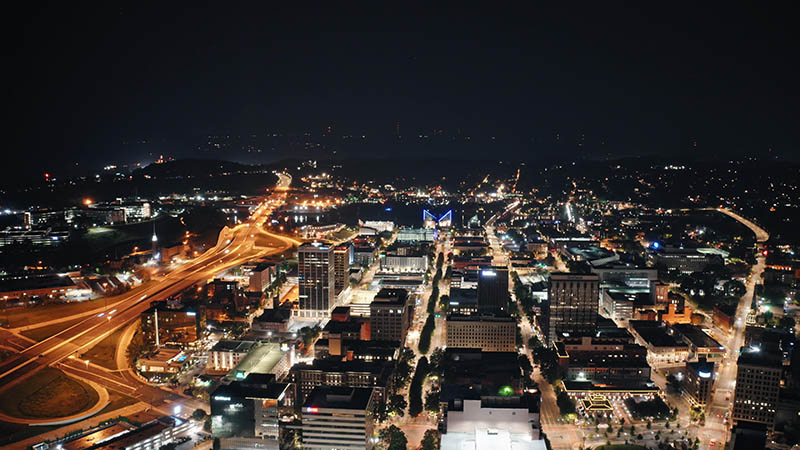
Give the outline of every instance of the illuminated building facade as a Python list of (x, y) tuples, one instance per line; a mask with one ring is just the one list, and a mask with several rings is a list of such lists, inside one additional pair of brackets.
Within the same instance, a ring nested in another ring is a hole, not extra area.
[(510, 316), (478, 315), (448, 315), (446, 322), (446, 344), (448, 348), (467, 348), (480, 349), (487, 352), (516, 352), (516, 322)]
[(349, 243), (345, 243), (334, 247), (333, 253), (334, 271), (334, 292), (336, 296), (343, 291), (349, 284), (349, 270), (354, 260), (354, 256), (353, 245)]
[(307, 449), (372, 449), (376, 442), (373, 438), (374, 421), (372, 416), (373, 406), (376, 400), (372, 388), (355, 388), (342, 386), (336, 387), (327, 387), (319, 386), (312, 391), (302, 408), (302, 448)]
[(599, 279), (597, 274), (552, 273), (550, 280), (549, 299), (547, 311), (548, 321), (547, 329), (549, 342), (554, 342), (566, 336), (579, 335), (591, 335), (595, 333), (599, 306)]
[(295, 311), (299, 317), (318, 318), (329, 317), (331, 309), (335, 306), (335, 276), (334, 249), (328, 245), (317, 243), (307, 243), (300, 246), (298, 250), (298, 270), (299, 310)]
[(688, 393), (691, 400), (695, 405), (701, 406), (705, 406), (712, 397), (711, 391), (715, 377), (715, 366), (713, 362), (700, 361), (686, 364), (686, 379), (683, 385), (684, 389)]
[(767, 424), (768, 428), (773, 426), (778, 400), (781, 381), (782, 363), (780, 355), (755, 347), (743, 347), (738, 359), (736, 385), (733, 406), (733, 422), (743, 421)]

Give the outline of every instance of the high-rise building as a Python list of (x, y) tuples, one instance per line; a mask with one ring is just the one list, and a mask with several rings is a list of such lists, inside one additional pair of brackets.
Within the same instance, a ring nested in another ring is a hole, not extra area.
[(409, 308), (407, 304), (408, 292), (404, 289), (394, 289), (384, 288), (379, 291), (374, 298), (370, 305), (370, 340), (387, 340), (403, 342), (409, 327)]
[(333, 253), (334, 259), (334, 277), (335, 295), (337, 295), (343, 291), (349, 284), (349, 270), (354, 261), (354, 256), (353, 245), (350, 243), (345, 243), (334, 247)]
[(301, 245), (298, 250), (298, 272), (299, 308), (296, 313), (300, 317), (318, 318), (329, 317), (331, 309), (335, 306), (335, 267), (332, 247), (315, 242)]
[(714, 362), (701, 361), (686, 364), (686, 381), (684, 385), (685, 390), (694, 404), (703, 407), (711, 400), (711, 390), (713, 385), (715, 368)]
[(591, 335), (595, 333), (599, 304), (599, 279), (597, 274), (553, 273), (550, 278), (548, 309), (548, 341), (553, 342), (565, 336), (582, 335)]
[(499, 309), (505, 312), (509, 312), (509, 299), (510, 299), (508, 287), (508, 269), (504, 267), (491, 267), (480, 270), (478, 282), (478, 309)]
[(302, 443), (304, 449), (372, 449), (374, 445), (373, 435), (374, 423), (372, 415), (373, 406), (375, 401), (374, 392), (372, 388), (356, 388), (341, 386), (319, 386), (310, 393), (302, 409)]
[(735, 423), (740, 421), (766, 424), (769, 428), (773, 426), (778, 400), (781, 380), (782, 362), (780, 354), (756, 347), (743, 347), (740, 353), (737, 364), (737, 375), (732, 416)]

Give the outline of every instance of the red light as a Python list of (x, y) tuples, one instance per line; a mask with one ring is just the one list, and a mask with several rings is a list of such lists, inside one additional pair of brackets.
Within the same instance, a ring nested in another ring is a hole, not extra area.
[(768, 254), (768, 251), (766, 250), (765, 250), (761, 253), (765, 256), (769, 255)]
[(44, 173), (44, 177), (47, 179), (49, 179), (50, 175), (49, 173)]

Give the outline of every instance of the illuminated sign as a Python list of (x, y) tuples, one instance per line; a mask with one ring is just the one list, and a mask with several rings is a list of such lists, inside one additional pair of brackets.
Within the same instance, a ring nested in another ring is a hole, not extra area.
[(230, 401), (231, 399), (230, 397), (226, 396), (215, 396), (214, 399), (216, 401)]

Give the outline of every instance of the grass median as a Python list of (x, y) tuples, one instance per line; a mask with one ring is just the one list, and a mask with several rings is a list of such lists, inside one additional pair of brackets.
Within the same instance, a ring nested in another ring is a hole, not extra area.
[(88, 384), (68, 376), (60, 370), (52, 368), (44, 368), (16, 385), (0, 393), (0, 409), (7, 415), (24, 419), (40, 419), (57, 418), (77, 414), (90, 408), (95, 405), (99, 398), (99, 394)]

